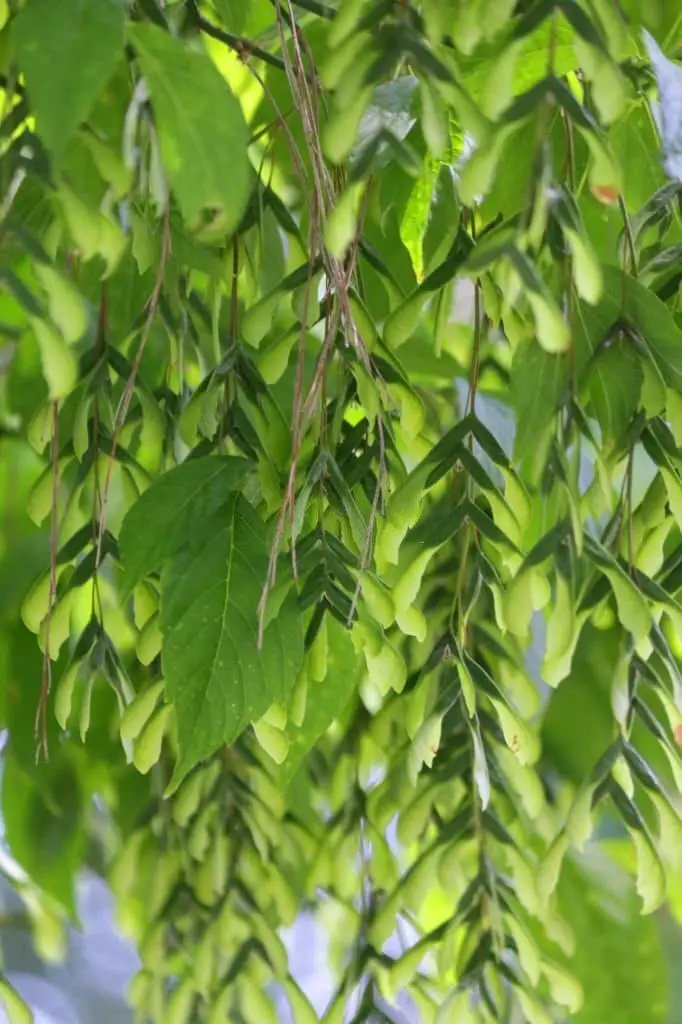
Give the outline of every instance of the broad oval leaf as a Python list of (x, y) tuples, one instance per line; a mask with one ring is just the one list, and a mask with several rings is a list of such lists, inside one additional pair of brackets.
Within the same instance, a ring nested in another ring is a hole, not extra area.
[(592, 367), (590, 378), (590, 391), (591, 401), (602, 431), (605, 442), (610, 443), (619, 440), (635, 411), (641, 394), (643, 375), (640, 361), (630, 342), (621, 339), (608, 347), (598, 355)]
[(63, 155), (70, 137), (90, 112), (101, 91), (110, 79), (123, 52), (124, 34), (124, 4), (119, 0), (33, 0), (24, 5), (12, 28), (12, 36), (18, 59), (35, 110), (38, 132), (55, 157)]
[(285, 703), (298, 675), (303, 656), (302, 621), (293, 598), (288, 598), (264, 633), (261, 651), (258, 646), (258, 606), (269, 563), (265, 526), (243, 497), (233, 494), (224, 510), (206, 524), (194, 547), (179, 554), (163, 569), (160, 623), (163, 636), (162, 659), (167, 692), (177, 711), (179, 752), (173, 782), (179, 782), (195, 764), (222, 746), (232, 743), (250, 722), (261, 717), (274, 701)]
[(190, 226), (197, 226), (202, 210), (209, 209), (216, 219), (223, 234), (229, 233), (238, 223), (246, 208), (250, 189), (251, 171), (247, 153), (248, 133), (241, 107), (223, 77), (207, 55), (190, 49), (180, 41), (154, 25), (132, 25), (127, 29), (149, 87), (164, 167), (184, 217)]
[(514, 352), (511, 374), (511, 399), (518, 418), (518, 423), (514, 444), (516, 456), (521, 456), (537, 445), (540, 437), (554, 417), (568, 373), (568, 362), (565, 357), (545, 351), (536, 340), (532, 339)]
[(75, 913), (75, 880), (83, 860), (87, 840), (83, 824), (84, 804), (81, 783), (74, 765), (64, 755), (38, 767), (32, 775), (25, 771), (15, 756), (9, 755), (4, 759), (2, 789), (2, 812), (7, 841), (10, 845), (13, 855), (34, 881), (69, 914)]
[(232, 492), (239, 487), (248, 469), (248, 463), (240, 458), (228, 456), (210, 456), (205, 458), (186, 461), (163, 475), (145, 492), (127, 514), (122, 525), (119, 544), (129, 590), (136, 586), (144, 577), (159, 570), (165, 560), (172, 557), (185, 544), (191, 546), (211, 516), (227, 502)]
[(285, 732), (290, 744), (288, 756), (277, 772), (280, 784), (285, 785), (292, 779), (308, 752), (348, 704), (362, 674), (362, 660), (355, 654), (349, 631), (336, 620), (330, 617), (327, 621), (328, 646), (326, 671), (323, 680), (309, 683), (304, 717), (301, 723), (288, 722)]

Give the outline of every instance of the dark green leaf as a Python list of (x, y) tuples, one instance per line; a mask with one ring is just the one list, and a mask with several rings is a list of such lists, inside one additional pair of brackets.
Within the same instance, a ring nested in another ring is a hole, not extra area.
[(159, 570), (165, 560), (175, 555), (181, 547), (202, 542), (202, 535), (208, 521), (221, 506), (225, 505), (233, 491), (240, 486), (250, 465), (244, 459), (227, 456), (212, 456), (204, 458), (189, 460), (166, 473), (143, 494), (124, 519), (120, 536), (120, 549), (129, 590), (144, 577)]
[(590, 392), (592, 404), (602, 431), (603, 440), (608, 444), (618, 440), (627, 427), (638, 404), (642, 385), (643, 374), (639, 358), (632, 345), (628, 340), (622, 338), (615, 341), (598, 354), (592, 366), (590, 378)]
[(169, 696), (175, 707), (178, 720), (179, 757), (173, 778), (177, 782), (197, 763), (223, 746), (231, 744), (251, 721), (259, 718), (273, 701), (284, 703), (294, 684), (304, 652), (301, 619), (293, 598), (288, 598), (264, 634), (262, 649), (258, 649), (258, 605), (267, 575), (268, 549), (265, 526), (242, 496), (232, 495), (223, 511), (203, 525), (193, 548), (179, 555), (163, 569), (160, 625), (163, 636), (162, 664)]
[(454, 505), (452, 498), (448, 495), (424, 516), (413, 529), (408, 532), (407, 543), (414, 543), (424, 547), (437, 547), (445, 543), (457, 533), (463, 523), (466, 509), (464, 504)]
[(599, 630), (588, 624), (582, 632), (574, 656), (570, 674), (552, 695), (545, 714), (542, 730), (543, 749), (547, 758), (564, 777), (580, 785), (613, 740), (613, 720), (610, 702), (610, 685), (621, 651), (621, 629), (617, 628), (607, 631)]
[(72, 763), (62, 754), (44, 765), (39, 773), (26, 773), (10, 752), (4, 756), (2, 783), (2, 811), (7, 841), (13, 855), (34, 881), (70, 913), (75, 913), (75, 880), (85, 852), (86, 840), (83, 819), (84, 806), (80, 782)]
[(548, 353), (533, 339), (519, 347), (515, 353), (511, 371), (511, 399), (519, 421), (515, 441), (515, 452), (518, 458), (537, 445), (543, 433), (555, 415), (567, 376), (568, 364), (567, 357)]
[(631, 324), (637, 331), (665, 382), (674, 388), (682, 388), (682, 331), (666, 304), (635, 278), (612, 266), (603, 266), (604, 284), (603, 296), (598, 306), (590, 307), (581, 302), (576, 320), (576, 371), (582, 372), (590, 358), (613, 332), (620, 322)]
[(605, 52), (604, 42), (600, 34), (593, 23), (581, 7), (572, 0), (562, 0), (560, 7), (564, 15), (569, 22), (580, 36), (592, 46)]

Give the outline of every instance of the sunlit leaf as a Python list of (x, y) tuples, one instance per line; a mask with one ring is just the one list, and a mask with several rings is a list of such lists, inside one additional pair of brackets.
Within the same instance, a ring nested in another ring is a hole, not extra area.
[(154, 25), (129, 25), (128, 33), (149, 86), (165, 170), (184, 216), (191, 226), (196, 226), (201, 212), (209, 208), (213, 216), (218, 217), (221, 231), (226, 235), (236, 225), (245, 209), (250, 188), (250, 168), (247, 155), (247, 132), (241, 108), (225, 80), (205, 54), (192, 50)]
[(71, 135), (90, 113), (101, 91), (112, 76), (123, 52), (124, 34), (124, 5), (118, 0), (81, 0), (75, 5), (68, 0), (31, 0), (12, 24), (12, 36), (17, 52), (17, 56), (36, 110), (38, 131), (56, 158), (62, 156)]

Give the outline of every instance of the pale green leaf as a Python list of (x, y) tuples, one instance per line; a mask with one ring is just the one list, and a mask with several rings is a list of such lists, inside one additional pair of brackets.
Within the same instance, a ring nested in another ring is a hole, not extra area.
[(499, 718), (505, 740), (510, 749), (518, 758), (522, 765), (531, 765), (535, 764), (540, 754), (540, 745), (538, 737), (531, 727), (523, 721), (517, 713), (507, 704), (501, 700), (490, 698)]
[(538, 893), (541, 903), (547, 901), (555, 891), (559, 881), (562, 865), (569, 843), (569, 836), (564, 832), (560, 832), (550, 846), (540, 867), (538, 878)]
[(36, 116), (38, 132), (56, 158), (63, 155), (70, 137), (90, 113), (99, 95), (111, 77), (123, 53), (124, 33), (124, 4), (119, 0), (32, 0), (25, 5), (13, 24), (12, 34), (20, 69), (24, 75)]
[(290, 745), (287, 758), (278, 770), (278, 779), (284, 785), (293, 777), (308, 752), (345, 708), (352, 696), (360, 678), (362, 663), (355, 652), (350, 636), (350, 631), (330, 616), (327, 620), (327, 658), (326, 671), (321, 681), (308, 681), (305, 715), (299, 725), (290, 720), (284, 731)]
[[(568, 858), (564, 865), (558, 894), (560, 903), (575, 933), (575, 949), (569, 965), (571, 972), (581, 981), (584, 998), (583, 1006), (572, 1018), (578, 1024), (602, 1024), (606, 1021), (616, 1021), (620, 1024), (665, 1024), (670, 1018), (666, 1011), (668, 992), (667, 972), (659, 927), (655, 919), (642, 917), (633, 887), (622, 869), (609, 857), (598, 855), (588, 858)], [(625, 839), (622, 844), (632, 848)]]
[(543, 971), (547, 979), (553, 999), (561, 1005), (566, 1007), (572, 1015), (580, 1010), (583, 1001), (583, 992), (580, 983), (560, 965), (546, 960), (543, 964)]
[(7, 1016), (8, 1024), (33, 1024), (34, 1018), (32, 1013), (29, 1007), (16, 990), (6, 979), (0, 977), (0, 1001), (4, 1007)]
[(642, 914), (649, 914), (658, 909), (665, 899), (666, 892), (665, 873), (659, 856), (649, 836), (639, 829), (631, 828), (629, 829), (637, 854), (637, 891), (642, 900)]
[(159, 136), (164, 167), (184, 217), (190, 226), (196, 225), (203, 210), (209, 209), (225, 235), (236, 226), (245, 209), (250, 189), (251, 173), (247, 152), (248, 133), (241, 107), (224, 78), (205, 54), (188, 48), (182, 41), (152, 25), (130, 25), (128, 31), (150, 90), (152, 107)]

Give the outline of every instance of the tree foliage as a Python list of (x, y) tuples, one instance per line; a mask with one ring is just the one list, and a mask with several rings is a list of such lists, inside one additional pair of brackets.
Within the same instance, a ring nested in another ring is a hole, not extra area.
[[(397, 1021), (406, 998), (424, 1022), (665, 1022), (669, 1009), (657, 909), (680, 916), (682, 739), (682, 313), (682, 68), (674, 61), (682, 21), (674, 0), (165, 0), (0, 0), (0, 471), (3, 521), (0, 536), (0, 709), (6, 734), (2, 794), (10, 876), (24, 900), (42, 956), (58, 956), (75, 907), (74, 882), (85, 863), (104, 871), (143, 963), (129, 994), (138, 1021), (267, 1024), (284, 998), (296, 1024), (319, 1018), (290, 973), (281, 933), (306, 909), (330, 929), (335, 993), (319, 1020)], [(31, 1016), (5, 980), (0, 994), (14, 1022)]]

